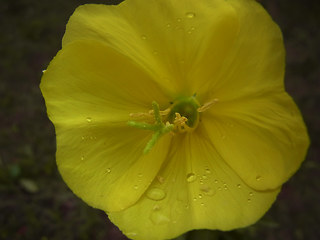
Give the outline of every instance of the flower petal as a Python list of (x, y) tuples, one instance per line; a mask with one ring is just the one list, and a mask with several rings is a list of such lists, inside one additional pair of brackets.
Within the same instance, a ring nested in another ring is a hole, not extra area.
[[(155, 176), (165, 158), (170, 140), (169, 136), (162, 137), (149, 154), (142, 155), (143, 149), (151, 137), (152, 132), (143, 131), (126, 125), (131, 112), (147, 111), (151, 106), (153, 100), (164, 103), (167, 99), (147, 74), (136, 66), (131, 60), (104, 44), (94, 41), (78, 41), (69, 44), (63, 48), (50, 64), (42, 79), (41, 89), (45, 99), (49, 116), (56, 128), (57, 142), (57, 164), (62, 176), (70, 188), (80, 197), (93, 206), (109, 211), (121, 210), (133, 204), (138, 200)], [(139, 178), (140, 171), (145, 172), (143, 180)]]
[(121, 121), (127, 121), (130, 113), (142, 111), (144, 112), (151, 108), (151, 102), (155, 100), (163, 105), (169, 105), (166, 97), (148, 75), (133, 62), (131, 60), (102, 43), (92, 41), (81, 41), (75, 42), (63, 48), (49, 65), (48, 69), (44, 73), (40, 87), (45, 98), (49, 116), (53, 123), (65, 125), (86, 124), (91, 121), (101, 123)]
[(172, 146), (171, 152), (157, 178), (143, 197), (133, 206), (123, 211), (108, 213), (110, 218), (129, 238), (142, 240), (153, 239), (170, 239), (192, 229), (213, 229), (228, 230), (249, 225), (258, 220), (269, 208), (277, 196), (279, 189), (264, 192), (256, 191), (247, 186), (219, 155), (205, 135), (200, 125), (196, 132), (182, 136), (175, 136)]
[(250, 97), (229, 102), (222, 102), (215, 105), (207, 112), (203, 113), (202, 122), (205, 126), (208, 135), (218, 152), (223, 158), (239, 175), (249, 186), (259, 190), (274, 189), (278, 187), (286, 181), (299, 167), (305, 156), (309, 143), (307, 132), (299, 111), (293, 101), (285, 92), (262, 96)]
[[(283, 90), (284, 88), (283, 84), (285, 64), (285, 53), (281, 31), (277, 25), (259, 3), (249, 0), (230, 0), (226, 2), (232, 6), (237, 15), (238, 27), (235, 37), (229, 37), (235, 41), (228, 41), (223, 53), (217, 60), (212, 51), (208, 50), (206, 55), (203, 55), (202, 63), (202, 67), (199, 67), (197, 72), (194, 72), (193, 78), (198, 80), (194, 82), (194, 88), (198, 96), (204, 98), (216, 98), (222, 101), (234, 99), (252, 94)], [(224, 35), (231, 34), (234, 28), (226, 29)], [(212, 36), (215, 38), (224, 38), (221, 36)], [(213, 48), (210, 44), (208, 49)], [(213, 45), (216, 42), (212, 41)]]
[(56, 156), (58, 168), (64, 180), (73, 192), (90, 205), (96, 208), (102, 209), (106, 211), (120, 211), (134, 204), (142, 195), (155, 177), (161, 166), (167, 154), (170, 143), (170, 135), (163, 136), (151, 150), (147, 155), (142, 154), (144, 148), (151, 136), (143, 131), (129, 127), (121, 127), (92, 126), (94, 127), (58, 128), (56, 129), (57, 141), (57, 151)]
[[(81, 39), (94, 39), (107, 43), (115, 49), (131, 58), (150, 72), (162, 87), (172, 93), (190, 95), (194, 93), (194, 85), (202, 86), (203, 80), (194, 78), (193, 71), (203, 70), (208, 71), (207, 66), (219, 68), (226, 51), (230, 48), (238, 32), (238, 17), (233, 7), (225, 0), (201, 0), (197, 1), (189, 0), (164, 0), (160, 1), (154, 0), (143, 1), (139, 0), (126, 0), (117, 6), (85, 5), (78, 8), (68, 22), (66, 33), (63, 40), (64, 46), (71, 42)], [(212, 62), (205, 63), (208, 59)]]

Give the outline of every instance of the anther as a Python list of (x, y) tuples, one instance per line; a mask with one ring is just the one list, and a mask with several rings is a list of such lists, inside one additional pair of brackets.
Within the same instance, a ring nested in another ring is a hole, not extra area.
[(216, 98), (206, 103), (197, 109), (197, 111), (200, 112), (198, 113), (203, 112), (209, 109), (212, 105), (216, 104), (216, 103), (220, 100)]

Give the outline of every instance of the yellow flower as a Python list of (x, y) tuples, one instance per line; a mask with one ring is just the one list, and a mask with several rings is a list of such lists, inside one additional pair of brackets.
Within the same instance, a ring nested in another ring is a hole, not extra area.
[(299, 167), (304, 158), (309, 142), (305, 126), (298, 109), (284, 89), (284, 50), (282, 36), (278, 27), (260, 5), (252, 0), (127, 0), (116, 7), (90, 4), (79, 7), (71, 17), (64, 35), (62, 49), (52, 61), (43, 76), (41, 86), (50, 118), (55, 125), (57, 140), (57, 164), (61, 175), (72, 191), (90, 205), (106, 211), (110, 218), (129, 238), (145, 240), (168, 239), (179, 235), (188, 230), (201, 228), (227, 230), (247, 226), (258, 220), (269, 208), (276, 198), (282, 185)]

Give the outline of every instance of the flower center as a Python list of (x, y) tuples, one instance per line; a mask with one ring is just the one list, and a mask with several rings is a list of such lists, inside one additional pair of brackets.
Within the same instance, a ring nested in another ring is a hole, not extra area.
[(196, 128), (198, 123), (199, 117), (199, 113), (197, 110), (200, 106), (200, 105), (194, 96), (190, 97), (183, 97), (176, 100), (173, 104), (167, 117), (167, 121), (171, 122), (170, 123), (174, 124), (174, 128), (175, 132), (180, 132), (180, 133), (184, 132), (189, 131)]
[(130, 113), (130, 117), (135, 118), (142, 120), (142, 122), (134, 121), (128, 121), (128, 125), (140, 129), (153, 131), (154, 133), (144, 149), (144, 153), (147, 154), (156, 143), (161, 136), (167, 133), (183, 133), (188, 132), (193, 130), (197, 127), (199, 120), (199, 113), (205, 111), (213, 105), (217, 100), (215, 99), (201, 106), (200, 105), (194, 96), (190, 97), (181, 97), (177, 99), (173, 102), (171, 107), (161, 112), (159, 106), (156, 102), (151, 103), (153, 109), (146, 113)]

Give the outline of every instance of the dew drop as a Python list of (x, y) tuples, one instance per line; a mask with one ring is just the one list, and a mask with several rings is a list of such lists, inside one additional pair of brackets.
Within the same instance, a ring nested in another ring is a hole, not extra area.
[(191, 19), (195, 17), (196, 16), (194, 12), (187, 12), (186, 15), (187, 18)]
[(259, 181), (263, 178), (259, 175), (257, 175), (256, 178), (257, 181)]
[(111, 169), (109, 168), (107, 168), (106, 171), (106, 173), (109, 173), (107, 174), (111, 173)]
[(213, 183), (216, 183), (217, 185), (218, 181), (217, 179), (213, 181), (215, 182)]
[(183, 20), (181, 18), (177, 18), (177, 22), (181, 22)]
[(202, 206), (206, 205), (202, 202), (199, 204)]
[(153, 210), (156, 211), (160, 210), (160, 206), (156, 204), (155, 206), (154, 204)]
[(86, 158), (84, 156), (81, 156), (81, 161), (82, 161)]
[(158, 180), (160, 184), (163, 184), (165, 180), (164, 181), (164, 177), (160, 176), (157, 176), (157, 180)]
[(141, 39), (144, 40), (148, 39), (147, 38), (146, 35), (141, 35)]
[(140, 178), (143, 176), (142, 173), (139, 173), (138, 176)]
[(133, 188), (136, 190), (138, 189), (138, 186), (136, 185), (135, 184)]
[(86, 120), (89, 124), (90, 123), (92, 122), (92, 118), (91, 117), (87, 117)]
[(158, 225), (162, 225), (167, 223), (171, 221), (170, 220), (169, 217), (162, 213), (161, 211), (157, 210), (155, 211), (153, 211), (150, 216), (150, 220), (154, 223), (152, 224)]
[(249, 204), (251, 201), (251, 199), (249, 198), (247, 200)]
[(166, 194), (162, 189), (158, 188), (151, 188), (147, 193), (147, 197), (152, 200), (159, 201), (165, 198), (166, 196)]
[(207, 196), (213, 196), (215, 194), (215, 190), (207, 186), (206, 187), (202, 187), (200, 190)]
[(204, 195), (200, 194), (198, 195), (199, 199), (202, 199), (203, 196)]
[(187, 182), (189, 182), (190, 183), (195, 181), (197, 177), (196, 176), (194, 173), (190, 173), (188, 174), (187, 175)]
[(188, 34), (194, 33), (193, 32), (195, 29), (195, 27), (191, 27), (188, 31)]
[(83, 140), (85, 140), (85, 137), (83, 136), (80, 138)]
[(240, 189), (241, 188), (241, 184), (238, 184), (237, 187), (238, 188)]
[(125, 235), (131, 238), (132, 237), (138, 236), (137, 235), (137, 233), (135, 232), (128, 232), (130, 233), (125, 233)]
[(206, 168), (205, 171), (207, 174), (211, 174), (211, 170), (208, 168)]
[(47, 70), (42, 70), (43, 75)]
[(203, 179), (207, 179), (208, 178), (207, 175), (203, 175), (202, 178)]
[(253, 193), (251, 192), (250, 191), (249, 196), (253, 196)]
[(172, 27), (171, 26), (171, 24), (169, 23), (165, 26), (168, 28)]
[(193, 201), (197, 201), (197, 198), (195, 197), (194, 196)]

